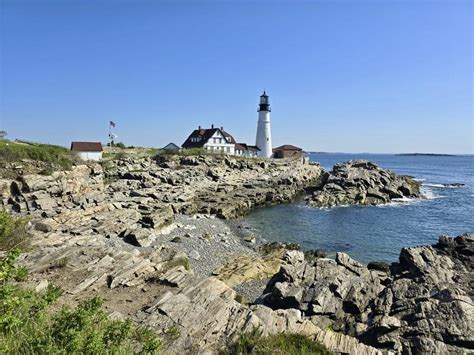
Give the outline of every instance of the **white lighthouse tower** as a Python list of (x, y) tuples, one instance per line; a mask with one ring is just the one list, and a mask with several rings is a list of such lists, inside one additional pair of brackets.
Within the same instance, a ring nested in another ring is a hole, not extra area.
[(269, 96), (264, 92), (260, 97), (260, 102), (258, 111), (259, 113), (257, 130), (256, 141), (256, 145), (260, 150), (258, 155), (262, 157), (269, 158), (272, 156), (272, 143), (271, 138), (270, 115), (271, 107), (270, 109)]

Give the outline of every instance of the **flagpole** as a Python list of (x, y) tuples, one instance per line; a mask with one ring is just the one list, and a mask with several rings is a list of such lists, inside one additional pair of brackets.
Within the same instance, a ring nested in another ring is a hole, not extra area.
[(117, 136), (112, 132), (112, 127), (115, 127), (116, 125), (114, 121), (109, 120), (109, 132), (110, 146), (112, 147), (114, 144), (114, 140)]

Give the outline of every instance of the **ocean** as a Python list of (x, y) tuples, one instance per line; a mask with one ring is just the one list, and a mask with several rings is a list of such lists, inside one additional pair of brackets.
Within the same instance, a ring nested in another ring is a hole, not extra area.
[[(422, 181), (422, 190), (426, 198), (392, 203), (380, 206), (348, 206), (320, 209), (306, 206), (303, 200), (267, 208), (258, 208), (240, 221), (268, 241), (294, 242), (300, 244), (303, 249), (324, 249), (330, 256), (341, 250), (357, 260), (366, 263), (373, 261), (393, 262), (398, 260), (399, 253), (401, 248), (435, 243), (440, 235), (456, 236), (463, 233), (474, 231), (474, 156), (402, 156), (383, 154), (341, 154), (321, 153), (310, 155), (310, 159), (321, 164), (326, 170), (330, 170), (334, 164), (354, 159), (366, 159), (376, 163), (381, 167), (390, 169), (396, 173), (411, 176)], [(446, 187), (442, 184), (462, 183), (464, 187)]]

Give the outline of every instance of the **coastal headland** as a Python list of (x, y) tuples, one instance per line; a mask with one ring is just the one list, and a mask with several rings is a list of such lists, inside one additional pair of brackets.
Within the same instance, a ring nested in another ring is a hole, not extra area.
[[(48, 174), (6, 174), (0, 181), (0, 205), (15, 216), (28, 216), (28, 247), (19, 260), (31, 273), (24, 283), (40, 292), (52, 283), (65, 291), (59, 302), (74, 305), (98, 293), (103, 297), (105, 310), (114, 319), (129, 319), (160, 334), (169, 352), (218, 352), (243, 333), (251, 333), (258, 329), (264, 336), (283, 332), (303, 334), (321, 343), (334, 353), (463, 353), (474, 347), (472, 291), (474, 243), (473, 236), (441, 237), (437, 245), (402, 249), (398, 264), (372, 263), (366, 266), (339, 252), (334, 261), (321, 254), (300, 251), (296, 245), (265, 244), (232, 220), (254, 208), (289, 202), (300, 196), (306, 196), (308, 205), (318, 208), (344, 204), (380, 204), (403, 198), (422, 198), (419, 183), (409, 177), (397, 175), (366, 161), (350, 161), (326, 172), (317, 164), (300, 159), (267, 160), (205, 155), (199, 156), (155, 155), (142, 157), (115, 156), (100, 163), (83, 163)], [(15, 163), (3, 168), (15, 171)]]

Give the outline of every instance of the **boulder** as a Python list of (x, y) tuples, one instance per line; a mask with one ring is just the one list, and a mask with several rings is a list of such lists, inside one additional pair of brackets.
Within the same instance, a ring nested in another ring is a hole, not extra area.
[(332, 170), (324, 178), (322, 183), (314, 189), (313, 193), (307, 199), (308, 204), (317, 207), (327, 207), (350, 204), (376, 205), (386, 203), (392, 200), (406, 197), (413, 198), (421, 197), (420, 188), (421, 184), (410, 177), (398, 175), (388, 170), (382, 169), (375, 164), (365, 160), (352, 160), (345, 163), (335, 165)]

